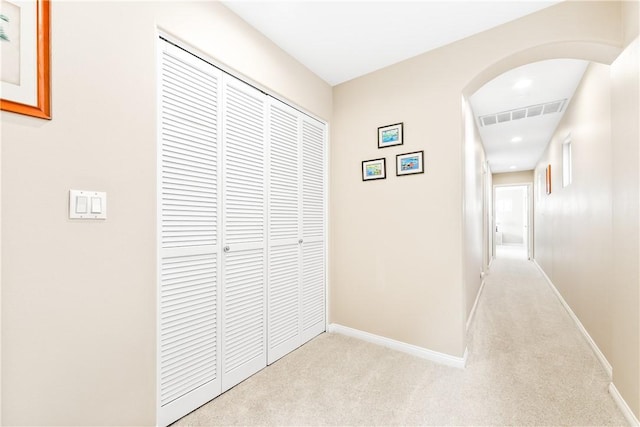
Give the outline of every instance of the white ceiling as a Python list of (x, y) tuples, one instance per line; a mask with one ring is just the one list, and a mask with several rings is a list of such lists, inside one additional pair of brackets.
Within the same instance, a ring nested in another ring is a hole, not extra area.
[(335, 85), (502, 24), (511, 21), (559, 2), (559, 0), (516, 1), (293, 1), (260, 1), (228, 0), (222, 2), (251, 25), (331, 85)]
[[(336, 85), (548, 7), (563, 0), (509, 1), (452, 0), (448, 1), (417, 0), (413, 1), (392, 1), (242, 0), (227, 0), (222, 2), (247, 22), (331, 85)], [(570, 99), (587, 65), (584, 61), (554, 60), (528, 65), (508, 72), (490, 82), (473, 95), (470, 101), (476, 117), (563, 99)], [(563, 114), (553, 113), (484, 127), (477, 123), (493, 173), (534, 169)], [(514, 91), (513, 84), (523, 78), (531, 79), (531, 87)], [(524, 138), (518, 143), (509, 142), (515, 135)]]
[[(476, 121), (492, 172), (496, 173), (529, 170), (533, 169), (544, 151), (556, 128), (586, 69), (588, 62), (570, 59), (555, 59), (530, 64), (510, 70), (484, 85), (470, 99), (471, 106), (476, 117)], [(481, 116), (564, 99), (568, 99), (560, 113), (545, 114), (485, 126), (477, 119)], [(530, 81), (530, 85), (523, 89), (513, 88), (517, 83), (524, 80)], [(512, 142), (514, 137), (520, 137), (522, 141)]]

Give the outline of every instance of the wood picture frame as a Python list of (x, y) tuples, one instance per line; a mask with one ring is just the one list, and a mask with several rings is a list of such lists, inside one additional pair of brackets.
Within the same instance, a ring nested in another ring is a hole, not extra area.
[(366, 181), (382, 179), (386, 179), (386, 158), (381, 158), (379, 159), (375, 159), (362, 161), (362, 181)]
[(402, 176), (416, 174), (420, 174), (424, 173), (424, 150), (415, 152), (400, 154), (396, 156), (396, 176)]
[[(51, 119), (50, 85), (50, 0), (31, 0), (27, 2), (15, 3), (10, 0), (1, 0), (3, 8), (1, 12), (0, 30), (3, 58), (3, 63), (0, 75), (0, 80), (2, 96), (0, 100), (0, 110), (46, 119)], [(10, 16), (20, 24), (13, 28)], [(15, 43), (16, 47), (9, 47), (10, 43)], [(11, 41), (17, 38), (17, 43)]]
[(403, 122), (394, 124), (380, 127), (378, 127), (378, 148), (384, 148), (403, 144)]

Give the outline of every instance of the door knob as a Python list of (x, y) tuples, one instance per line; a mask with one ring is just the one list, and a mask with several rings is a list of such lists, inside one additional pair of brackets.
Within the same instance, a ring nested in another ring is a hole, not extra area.
[(303, 239), (299, 239), (298, 242), (300, 244), (304, 243), (303, 242)]
[(223, 249), (224, 252), (226, 253), (230, 251), (230, 247), (229, 246), (225, 246)]

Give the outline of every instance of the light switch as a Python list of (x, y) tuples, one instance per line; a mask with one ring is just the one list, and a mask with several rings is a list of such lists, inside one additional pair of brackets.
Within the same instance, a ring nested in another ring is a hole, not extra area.
[(107, 208), (106, 203), (106, 192), (70, 190), (69, 195), (69, 219), (106, 219), (106, 212)]
[(88, 201), (86, 196), (77, 196), (76, 198), (75, 211), (78, 214), (86, 214), (88, 211)]
[(99, 197), (92, 197), (91, 200), (91, 213), (94, 214), (98, 214), (102, 213), (102, 199)]

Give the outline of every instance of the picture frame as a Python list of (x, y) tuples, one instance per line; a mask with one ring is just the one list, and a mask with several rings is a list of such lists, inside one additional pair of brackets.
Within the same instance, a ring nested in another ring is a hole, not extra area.
[(416, 174), (420, 174), (424, 173), (424, 151), (417, 151), (415, 152), (400, 154), (396, 156), (396, 175), (399, 176), (411, 175)]
[(384, 148), (403, 144), (403, 122), (394, 124), (380, 127), (378, 127), (378, 148)]
[(375, 159), (362, 161), (362, 181), (368, 181), (373, 180), (386, 179), (386, 158), (381, 158), (379, 159)]
[(0, 0), (0, 49), (2, 49), (2, 67), (0, 71), (0, 81), (1, 89), (0, 110), (51, 120), (50, 84), (50, 0), (32, 0), (19, 2), (10, 0)]
[(550, 195), (552, 191), (552, 181), (551, 168), (551, 164), (549, 164), (546, 169), (545, 173), (546, 195)]

